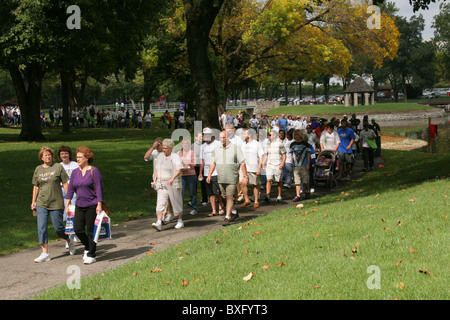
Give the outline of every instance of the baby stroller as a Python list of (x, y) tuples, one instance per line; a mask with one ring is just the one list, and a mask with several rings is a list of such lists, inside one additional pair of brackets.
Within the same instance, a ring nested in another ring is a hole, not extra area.
[(335, 168), (336, 156), (334, 152), (329, 150), (326, 150), (319, 153), (317, 157), (314, 172), (314, 179), (315, 183), (325, 183), (325, 187), (330, 188), (337, 185), (335, 174)]

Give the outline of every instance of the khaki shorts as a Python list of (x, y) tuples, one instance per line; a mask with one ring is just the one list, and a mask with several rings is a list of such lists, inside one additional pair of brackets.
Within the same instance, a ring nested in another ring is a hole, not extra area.
[(267, 180), (271, 180), (274, 182), (280, 182), (282, 178), (282, 170), (280, 170), (277, 166), (276, 168), (267, 166), (266, 169), (266, 176)]
[[(248, 181), (248, 185), (249, 184), (256, 186), (261, 184), (260, 183), (259, 176), (254, 172), (247, 172)], [(243, 174), (241, 170), (239, 172), (239, 181), (242, 181), (243, 179)]]
[(236, 185), (234, 184), (220, 184), (219, 182), (219, 187), (222, 195), (223, 197), (230, 196), (234, 196), (236, 189)]
[(346, 153), (338, 152), (338, 159), (343, 163), (353, 163), (353, 154), (351, 153)]
[(309, 178), (309, 173), (306, 168), (307, 167), (293, 167), (294, 184), (297, 185), (304, 184), (308, 184), (310, 179)]

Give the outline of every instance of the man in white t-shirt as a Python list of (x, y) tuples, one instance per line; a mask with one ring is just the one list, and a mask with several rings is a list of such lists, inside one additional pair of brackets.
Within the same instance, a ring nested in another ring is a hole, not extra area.
[[(262, 158), (264, 154), (264, 150), (262, 146), (256, 139), (256, 134), (255, 130), (251, 129), (246, 129), (244, 132), (244, 138), (246, 143), (242, 144), (242, 151), (245, 158), (246, 170), (247, 168), (248, 183), (253, 185), (253, 192), (255, 200), (253, 208), (259, 208), (260, 177), (261, 173)], [(241, 183), (241, 189), (243, 193), (245, 201), (241, 206), (242, 208), (247, 206), (251, 204), (248, 193), (247, 183)]]
[[(201, 181), (207, 177), (208, 177), (210, 164), (211, 164), (211, 157), (216, 147), (220, 146), (222, 144), (214, 138), (211, 128), (204, 128), (203, 132), (205, 143), (201, 145), (200, 157), (201, 161), (200, 167), (199, 180)], [(211, 175), (211, 179), (209, 183), (206, 183), (206, 191), (210, 201), (211, 205), (212, 212), (208, 216), (212, 217), (217, 215), (216, 200), (218, 201), (219, 205), (219, 215), (224, 213), (223, 207), (223, 203), (219, 186), (217, 174), (217, 170), (214, 170)]]
[(279, 134), (278, 130), (272, 129), (269, 134), (270, 142), (267, 146), (265, 152), (265, 159), (262, 166), (266, 169), (267, 184), (266, 185), (266, 202), (270, 203), (270, 194), (272, 182), (273, 181), (278, 183), (278, 191), (277, 202), (281, 201), (282, 199), (281, 195), (283, 182), (282, 177), (283, 168), (286, 160), (286, 150), (284, 145), (278, 136)]

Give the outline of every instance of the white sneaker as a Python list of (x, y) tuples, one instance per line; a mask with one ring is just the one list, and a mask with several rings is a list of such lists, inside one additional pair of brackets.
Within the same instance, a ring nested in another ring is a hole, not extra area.
[(277, 197), (276, 201), (279, 202), (283, 201), (282, 200), (282, 197), (281, 196), (277, 196)]
[(69, 244), (66, 240), (65, 247), (67, 249), (69, 249)]
[(85, 250), (83, 256), (83, 260), (84, 262), (87, 258), (87, 256), (88, 250)]
[(175, 229), (180, 229), (184, 227), (184, 222), (182, 221), (178, 221), (176, 225), (175, 224)]
[(164, 222), (168, 223), (168, 222), (172, 221), (173, 216), (171, 215), (173, 214), (167, 214), (164, 218)]
[(76, 251), (75, 245), (73, 240), (71, 240), (69, 244), (68, 242), (69, 252), (69, 254), (72, 255), (74, 255)]
[(96, 258), (92, 257), (88, 257), (84, 260), (84, 264), (91, 264), (96, 262)]
[(161, 231), (161, 221), (156, 222), (158, 223), (152, 223), (152, 228), (153, 228), (158, 231)]
[(192, 211), (191, 209), (189, 213), (192, 215), (196, 215), (197, 213), (197, 212), (194, 208)]
[(314, 193), (315, 192), (314, 188), (311, 188), (310, 191), (310, 193)]
[(46, 253), (42, 252), (40, 256), (37, 258), (33, 260), (38, 263), (43, 262), (45, 262), (51, 260), (51, 259), (48, 253)]

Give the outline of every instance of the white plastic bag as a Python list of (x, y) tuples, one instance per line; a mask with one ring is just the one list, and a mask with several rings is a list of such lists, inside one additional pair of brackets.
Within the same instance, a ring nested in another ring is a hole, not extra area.
[(97, 214), (94, 225), (94, 242), (97, 242), (96, 243), (101, 239), (111, 239), (111, 220), (109, 216), (103, 211), (101, 213)]
[(75, 208), (75, 205), (70, 205), (69, 208), (69, 214), (67, 214), (66, 224), (65, 229), (65, 234), (69, 235), (74, 234), (75, 234), (74, 227)]

